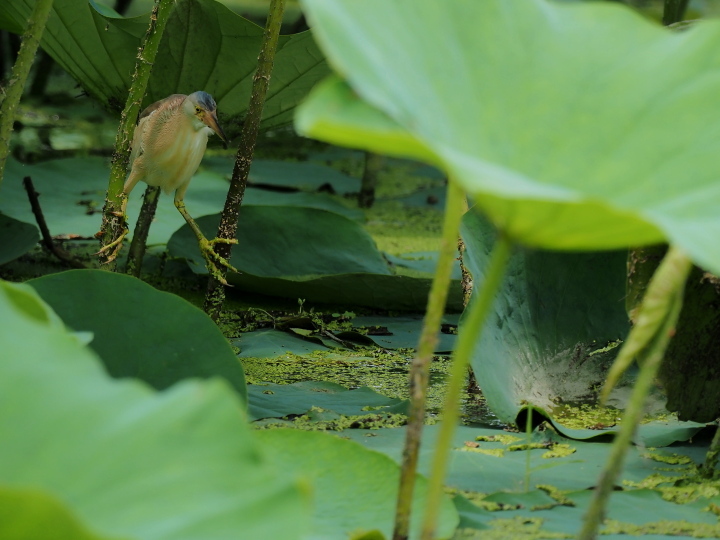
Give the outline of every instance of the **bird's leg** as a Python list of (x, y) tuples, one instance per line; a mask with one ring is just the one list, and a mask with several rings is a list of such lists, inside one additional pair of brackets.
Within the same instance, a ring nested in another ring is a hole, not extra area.
[(206, 266), (210, 274), (218, 281), (227, 286), (229, 285), (218, 269), (218, 265), (223, 266), (235, 272), (240, 272), (235, 268), (227, 260), (216, 253), (213, 248), (217, 244), (237, 244), (237, 239), (216, 238), (212, 240), (208, 240), (204, 235), (194, 220), (189, 214), (186, 209), (183, 199), (176, 194), (174, 203), (176, 207), (196, 235), (201, 253), (206, 262)]

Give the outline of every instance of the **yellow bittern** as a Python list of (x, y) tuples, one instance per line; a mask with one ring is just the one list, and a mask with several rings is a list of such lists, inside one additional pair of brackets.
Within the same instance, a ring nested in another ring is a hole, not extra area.
[[(218, 238), (208, 241), (186, 209), (183, 201), (186, 190), (204, 155), (209, 135), (215, 133), (227, 144), (227, 139), (218, 122), (216, 112), (217, 106), (211, 95), (203, 91), (198, 91), (188, 95), (174, 94), (149, 106), (141, 113), (132, 143), (130, 159), (131, 171), (124, 185), (123, 192), (122, 215), (125, 215), (128, 196), (140, 179), (151, 186), (159, 186), (166, 194), (175, 191), (174, 204), (198, 238), (199, 246), (209, 271), (216, 278), (220, 277), (217, 267), (218, 263), (236, 271), (228, 262), (213, 251), (214, 243), (237, 243), (233, 240)], [(102, 249), (118, 246), (127, 232), (126, 230), (119, 239)]]

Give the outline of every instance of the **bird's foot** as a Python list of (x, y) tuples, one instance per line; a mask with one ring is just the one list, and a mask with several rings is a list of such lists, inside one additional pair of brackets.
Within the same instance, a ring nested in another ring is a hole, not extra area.
[(199, 245), (201, 253), (206, 263), (206, 267), (213, 278), (226, 286), (231, 286), (227, 281), (221, 272), (220, 267), (224, 267), (231, 271), (239, 273), (237, 269), (229, 263), (229, 261), (215, 252), (213, 247), (217, 244), (237, 244), (237, 239), (216, 238), (212, 240), (208, 240), (205, 238), (199, 238)]
[(104, 255), (105, 260), (104, 263), (108, 264), (114, 261), (120, 253), (124, 239), (129, 234), (129, 230), (124, 219), (122, 225), (123, 229), (119, 236), (114, 240), (101, 248), (95, 255)]

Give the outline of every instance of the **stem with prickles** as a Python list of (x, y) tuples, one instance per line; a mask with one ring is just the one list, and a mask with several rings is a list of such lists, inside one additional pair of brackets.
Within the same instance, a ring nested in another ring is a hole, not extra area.
[(455, 182), (450, 182), (448, 186), (442, 237), (438, 263), (429, 294), (427, 308), (417, 351), (410, 369), (410, 410), (402, 459), (400, 483), (396, 512), (393, 540), (407, 540), (409, 533), (410, 514), (415, 481), (420, 441), (425, 418), (425, 405), (429, 374), (429, 368), (438, 339), (438, 335), (450, 285), (453, 261), (457, 254), (457, 242), (464, 201), (463, 192)]
[[(128, 170), (131, 144), (140, 110), (164, 30), (175, 3), (174, 0), (156, 0), (150, 19), (150, 23), (138, 55), (127, 101), (121, 115), (121, 120), (116, 137), (106, 200), (103, 212), (103, 220), (100, 234), (102, 246), (106, 246), (117, 240), (126, 227), (123, 204), (123, 187)], [(110, 263), (119, 250), (119, 246), (101, 253), (101, 262)]]
[(422, 540), (433, 540), (436, 529), (443, 493), (443, 486), (453, 437), (460, 415), (460, 397), (473, 350), (479, 338), (487, 316), (493, 304), (494, 297), (502, 282), (512, 246), (506, 236), (501, 232), (492, 251), (481, 289), (475, 300), (471, 301), (469, 309), (460, 329), (452, 363), (442, 415), (442, 421), (430, 472), (421, 537)]
[(0, 184), (2, 184), (6, 160), (9, 153), (10, 142), (15, 116), (15, 111), (19, 103), (35, 56), (50, 12), (53, 4), (53, 0), (37, 0), (22, 39), (22, 43), (12, 70), (9, 82), (6, 88), (0, 104)]
[[(255, 75), (247, 115), (244, 122), (229, 189), (216, 238), (228, 240), (234, 239), (237, 232), (240, 210), (244, 196), (250, 167), (260, 126), (264, 104), (270, 81), (284, 10), (285, 0), (271, 0), (269, 11)], [(227, 274), (227, 268), (223, 267), (219, 269), (219, 276), (210, 276), (203, 308), (213, 320), (217, 321), (222, 309), (225, 297), (223, 282)], [(232, 247), (230, 243), (218, 243), (215, 247), (217, 255), (229, 261)]]

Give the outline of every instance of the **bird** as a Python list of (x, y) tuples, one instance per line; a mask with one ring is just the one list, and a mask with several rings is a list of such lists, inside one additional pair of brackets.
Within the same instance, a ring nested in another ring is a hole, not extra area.
[[(158, 186), (167, 194), (174, 192), (174, 204), (197, 237), (200, 249), (209, 272), (220, 281), (227, 284), (218, 270), (218, 264), (237, 272), (227, 260), (215, 253), (213, 246), (218, 243), (236, 244), (238, 240), (219, 238), (207, 240), (196, 223), (187, 211), (184, 202), (184, 196), (192, 177), (197, 170), (205, 152), (209, 136), (216, 133), (226, 145), (228, 140), (218, 122), (216, 102), (208, 92), (197, 91), (188, 95), (174, 94), (152, 104), (141, 112), (131, 145), (130, 170), (122, 191), (122, 203), (120, 215), (124, 218), (129, 194), (140, 180), (151, 186)], [(115, 255), (119, 251), (118, 247), (127, 233), (127, 228), (118, 239), (104, 247), (100, 252), (115, 247)]]

